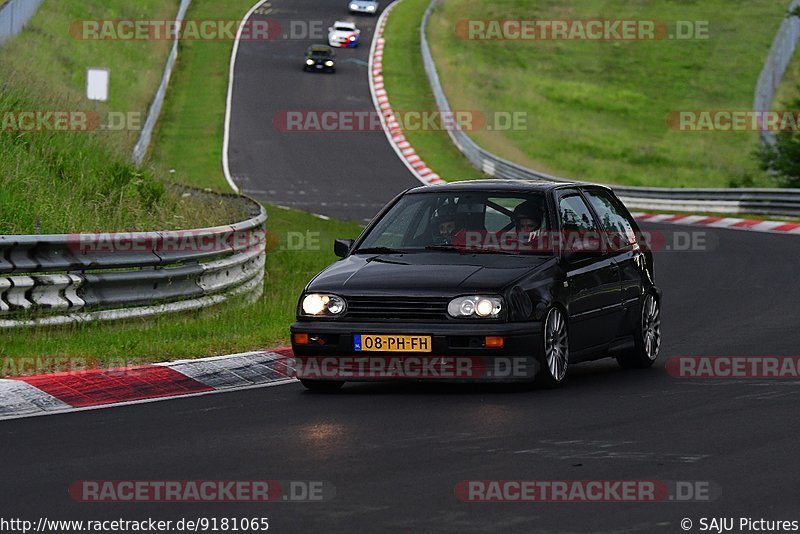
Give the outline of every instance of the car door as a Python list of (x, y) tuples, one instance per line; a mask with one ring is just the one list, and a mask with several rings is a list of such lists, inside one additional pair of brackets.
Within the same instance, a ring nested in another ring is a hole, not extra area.
[[(600, 226), (607, 236), (611, 254), (619, 267), (621, 283), (621, 294), (623, 309), (636, 308), (642, 295), (644, 284), (642, 274), (645, 269), (645, 255), (638, 243), (637, 238), (630, 215), (627, 210), (615, 196), (609, 192), (598, 188), (584, 190), (586, 197), (596, 213)], [(625, 331), (631, 330), (622, 325)]]
[(594, 215), (583, 196), (577, 190), (565, 190), (559, 194), (557, 199), (560, 223), (562, 247), (561, 254), (565, 267), (569, 298), (568, 309), (571, 351), (579, 361), (582, 351), (610, 343), (616, 335), (622, 316), (621, 282), (619, 268), (614, 258), (603, 245), (602, 234)]

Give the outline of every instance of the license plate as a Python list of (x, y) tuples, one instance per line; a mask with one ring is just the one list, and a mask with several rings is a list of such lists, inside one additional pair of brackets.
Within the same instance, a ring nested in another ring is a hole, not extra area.
[(356, 334), (354, 337), (354, 351), (361, 351), (402, 352), (432, 352), (431, 336), (403, 335), (368, 335)]
[(322, 69), (323, 66), (318, 64), (317, 66), (316, 64), (316, 68), (318, 69)]

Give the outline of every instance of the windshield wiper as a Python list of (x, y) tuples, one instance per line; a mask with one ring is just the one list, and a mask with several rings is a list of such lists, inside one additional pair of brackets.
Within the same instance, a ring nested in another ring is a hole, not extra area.
[(441, 244), (443, 245), (430, 245), (425, 247), (426, 250), (453, 251), (463, 254), (493, 254), (515, 255), (520, 255), (514, 252), (502, 250), (491, 249), (471, 248), (459, 247), (452, 245)]
[(450, 251), (462, 253), (467, 253), (469, 252), (462, 247), (457, 247), (453, 245), (444, 244), (432, 245), (424, 246), (425, 250), (446, 251)]
[(388, 247), (379, 247), (373, 247), (359, 248), (352, 253), (359, 254), (357, 253), (368, 254), (402, 254), (408, 252), (403, 250), (395, 249)]

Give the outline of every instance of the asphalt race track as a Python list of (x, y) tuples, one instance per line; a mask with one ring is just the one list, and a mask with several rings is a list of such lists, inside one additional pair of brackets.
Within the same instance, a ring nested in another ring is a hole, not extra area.
[[(790, 380), (691, 380), (672, 378), (663, 368), (667, 358), (679, 355), (798, 355), (796, 312), (800, 296), (796, 273), (800, 244), (796, 238), (727, 230), (707, 231), (714, 250), (657, 253), (658, 280), (664, 291), (664, 346), (657, 366), (647, 371), (622, 371), (610, 360), (571, 369), (566, 385), (558, 390), (528, 390), (516, 387), (427, 384), (352, 384), (336, 395), (311, 394), (298, 384), (47, 417), (4, 422), (0, 427), (4, 463), (0, 488), (6, 509), (21, 517), (163, 519), (191, 516), (268, 516), (275, 532), (431, 531), (532, 532), (677, 532), (681, 518), (716, 517), (796, 518), (800, 506), (794, 497), (798, 490), (797, 434), (798, 383)], [(529, 479), (698, 480), (718, 483), (723, 495), (713, 502), (690, 503), (584, 504), (461, 503), (454, 497), (454, 484), (464, 479)], [(88, 479), (117, 480), (324, 480), (336, 487), (335, 499), (324, 503), (116, 504), (72, 502), (66, 491), (71, 482)], [(652, 226), (666, 234), (684, 229)]]
[[(795, 356), (800, 354), (798, 261), (800, 250), (798, 237), (652, 224), (647, 229), (663, 233), (668, 244), (679, 234), (701, 232), (706, 250), (656, 252), (657, 281), (663, 290), (663, 352), (653, 369), (622, 372), (612, 360), (571, 368), (566, 385), (558, 390), (531, 390), (523, 387), (426, 384), (349, 384), (338, 395), (311, 394), (296, 384), (0, 423), (3, 464), (0, 490), (4, 517), (64, 519), (167, 519), (210, 517), (268, 517), (273, 532), (681, 532), (680, 519), (707, 517), (800, 519), (797, 411), (800, 400), (797, 380), (690, 380), (671, 377), (664, 368), (667, 358), (679, 356)], [(305, 42), (243, 43), (237, 73), (232, 159), (244, 189), (272, 202), (337, 216), (367, 217), (395, 192), (416, 184), (381, 134), (277, 134), (268, 126), (276, 109), (312, 107), (370, 107), (364, 66), (348, 62), (333, 76), (305, 74), (300, 68)], [(324, 480), (335, 486), (336, 496), (328, 502), (251, 504), (79, 503), (70, 499), (67, 489), (76, 480), (221, 480)], [(469, 479), (712, 481), (722, 492), (713, 502), (609, 503), (463, 503), (455, 497), (454, 486)], [(303, 0), (277, 4), (274, 17), (333, 20), (344, 8), (339, 1)], [(363, 44), (352, 56), (367, 60)], [(369, 19), (359, 19), (368, 37)]]
[[(362, 131), (284, 131), (286, 112), (337, 111), (375, 112), (367, 81), (369, 51), (377, 16), (348, 15), (345, 0), (276, 0), (271, 13), (253, 17), (275, 21), (285, 34), (299, 36), (323, 32), (323, 39), (288, 39), (241, 41), (237, 59), (231, 111), (230, 170), (234, 180), (243, 192), (260, 200), (337, 218), (362, 222), (372, 217), (393, 194), (421, 184), (409, 172), (388, 143), (382, 130)], [(354, 20), (361, 30), (361, 42), (356, 49), (336, 49), (336, 74), (302, 71), (304, 56), (309, 44), (327, 42), (327, 28), (336, 20)]]

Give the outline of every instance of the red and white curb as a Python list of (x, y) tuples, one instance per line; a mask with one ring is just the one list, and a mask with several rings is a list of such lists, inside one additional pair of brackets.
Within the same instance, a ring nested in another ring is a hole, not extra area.
[(252, 352), (193, 360), (181, 360), (173, 362), (107, 369), (96, 369), (5, 379), (0, 379), (0, 420), (54, 414), (183, 397), (277, 385), (294, 382), (294, 363), (291, 348), (280, 348), (261, 352)]
[(374, 105), (381, 117), (381, 122), (387, 138), (397, 154), (416, 178), (425, 185), (432, 185), (446, 183), (443, 179), (424, 163), (406, 138), (393, 110), (386, 91), (382, 72), (385, 41), (383, 34), (387, 18), (390, 13), (400, 0), (398, 0), (387, 6), (377, 21), (375, 32), (370, 51), (369, 68), (369, 83)]
[(800, 222), (792, 222), (721, 217), (702, 215), (685, 215), (642, 213), (631, 214), (639, 221), (648, 223), (671, 224), (752, 231), (764, 233), (789, 234), (800, 235)]

